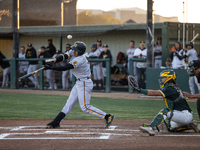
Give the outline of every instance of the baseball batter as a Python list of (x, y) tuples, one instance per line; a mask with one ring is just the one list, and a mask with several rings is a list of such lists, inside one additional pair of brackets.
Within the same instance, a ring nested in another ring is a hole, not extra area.
[[(189, 62), (194, 60), (198, 60), (198, 56), (196, 51), (193, 47), (193, 43), (192, 42), (188, 42), (186, 45), (188, 51), (185, 55), (185, 57), (188, 57)], [(195, 94), (195, 83), (198, 89), (199, 90), (200, 90), (196, 76), (190, 76), (189, 79), (189, 86), (191, 93), (191, 94)]]
[[(76, 83), (73, 88), (67, 101), (61, 112), (56, 116), (54, 120), (46, 125), (46, 128), (55, 128), (60, 126), (60, 122), (64, 117), (68, 115), (77, 102), (79, 102), (80, 107), (83, 112), (89, 113), (98, 117), (103, 118), (106, 120), (106, 124), (105, 128), (107, 128), (110, 126), (114, 119), (114, 115), (108, 114), (97, 108), (90, 105), (90, 93), (93, 87), (93, 83), (91, 79), (90, 78), (91, 73), (90, 72), (90, 65), (85, 56), (83, 55), (86, 49), (86, 44), (80, 41), (78, 41), (74, 43), (74, 45), (70, 47), (73, 49), (73, 56), (76, 57), (64, 66), (58, 67), (54, 67), (47, 65), (45, 65), (45, 69), (50, 69), (62, 71), (72, 69), (72, 73), (76, 78), (77, 79)], [(67, 59), (69, 59), (70, 55), (69, 53), (64, 53), (66, 54), (62, 54), (57, 57), (53, 59), (52, 59), (54, 63), (63, 61)]]
[[(103, 81), (101, 75), (101, 63), (97, 62), (92, 62), (93, 70), (94, 80), (94, 84), (95, 82), (98, 90), (99, 88), (99, 83), (101, 83), (101, 89), (103, 86)], [(99, 58), (99, 57), (101, 53), (97, 48), (97, 45), (96, 44), (92, 44), (91, 48), (92, 50), (89, 54), (89, 58)]]
[(178, 131), (182, 128), (186, 126), (192, 126), (196, 133), (200, 131), (197, 126), (196, 121), (192, 121), (193, 118), (192, 111), (189, 106), (185, 99), (181, 90), (177, 84), (176, 83), (176, 75), (174, 71), (172, 70), (165, 70), (160, 73), (160, 77), (162, 78), (160, 82), (160, 87), (162, 87), (158, 90), (138, 89), (136, 89), (140, 92), (149, 96), (163, 96), (164, 101), (166, 105), (166, 108), (162, 109), (150, 124), (148, 127), (142, 126), (138, 128), (142, 131), (142, 132), (147, 133), (150, 135), (154, 135), (156, 130), (158, 126), (162, 124), (166, 119), (171, 120), (170, 122), (170, 126), (168, 128), (169, 131)]
[[(200, 61), (198, 60), (194, 60), (192, 61), (188, 64), (188, 68), (187, 73), (188, 71), (189, 76), (196, 76), (198, 80), (199, 85), (200, 83)], [(183, 92), (186, 97), (193, 99), (197, 99), (197, 111), (200, 119), (200, 93), (198, 94), (190, 94), (186, 92)]]

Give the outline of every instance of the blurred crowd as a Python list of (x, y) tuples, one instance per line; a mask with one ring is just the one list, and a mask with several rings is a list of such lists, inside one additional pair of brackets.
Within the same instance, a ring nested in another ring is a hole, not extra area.
[[(133, 68), (131, 68), (134, 72), (130, 73), (129, 63), (131, 58), (147, 58), (147, 50), (145, 45), (145, 41), (140, 41), (139, 47), (135, 47), (135, 43), (132, 39), (129, 43), (129, 47), (126, 51), (119, 52), (116, 59), (116, 64), (113, 65), (113, 67), (109, 66), (111, 70), (111, 74), (121, 74), (125, 75), (124, 78), (129, 74), (131, 74), (137, 77), (138, 83), (141, 88), (145, 88), (146, 62), (133, 62)], [(188, 62), (194, 60), (198, 60), (197, 52), (195, 50), (192, 42), (188, 42), (186, 45), (186, 49), (183, 49), (181, 43), (177, 42), (175, 44), (172, 48), (170, 56), (165, 60), (165, 66), (162, 66), (162, 60), (163, 62), (162, 53), (162, 38), (158, 37), (153, 49), (154, 57), (154, 68), (173, 69), (184, 69)], [(86, 57), (90, 59), (90, 64), (93, 82), (94, 82), (94, 89), (100, 90), (104, 90), (104, 86), (106, 81), (106, 61), (100, 62), (94, 60), (99, 58), (102, 59), (108, 58), (112, 61), (112, 56), (111, 51), (108, 44), (102, 44), (102, 39), (96, 39), (98, 40), (91, 45), (91, 51), (85, 54)], [(52, 39), (48, 39), (48, 47), (42, 46), (38, 52), (37, 52), (31, 43), (27, 43), (27, 50), (24, 45), (20, 47), (19, 58), (54, 58), (61, 54), (62, 52), (56, 49), (53, 43)], [(31, 73), (39, 68), (39, 63), (36, 61), (19, 61), (19, 76), (22, 76)], [(8, 61), (2, 61), (5, 57), (0, 51), (0, 64), (3, 70), (3, 78), (2, 87), (8, 87), (9, 74), (10, 70), (10, 65)], [(55, 72), (52, 70), (45, 70), (44, 73), (46, 77), (46, 81), (48, 82), (48, 89), (57, 89), (57, 85), (55, 77)], [(64, 90), (69, 89), (72, 81), (72, 72), (69, 70), (65, 71), (62, 71), (62, 89)], [(28, 78), (21, 81), (21, 86), (27, 88), (30, 81), (33, 83), (35, 88), (39, 88), (38, 75), (34, 74)], [(192, 95), (195, 92), (194, 87), (195, 83), (199, 88), (196, 77), (189, 77), (189, 84)], [(71, 44), (68, 43), (64, 52), (63, 53), (71, 51)], [(112, 84), (116, 85), (115, 84), (119, 79), (114, 76)], [(56, 64), (62, 66), (68, 62), (64, 62)], [(92, 58), (94, 61), (93, 63)]]

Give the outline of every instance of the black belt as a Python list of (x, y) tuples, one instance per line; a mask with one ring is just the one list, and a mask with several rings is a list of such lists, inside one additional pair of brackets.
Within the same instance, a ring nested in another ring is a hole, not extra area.
[(155, 60), (162, 60), (162, 58), (155, 58)]
[(82, 79), (78, 78), (76, 79), (79, 81), (83, 79), (90, 79), (90, 77), (85, 77), (87, 78), (80, 78)]

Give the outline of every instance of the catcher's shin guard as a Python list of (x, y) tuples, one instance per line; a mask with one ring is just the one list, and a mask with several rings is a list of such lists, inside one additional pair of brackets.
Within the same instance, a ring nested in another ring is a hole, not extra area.
[(169, 111), (169, 109), (165, 108), (163, 109), (159, 112), (159, 113), (150, 124), (150, 126), (154, 128), (154, 130), (157, 129), (158, 126), (164, 122), (164, 118), (163, 115), (166, 115)]
[(106, 124), (105, 128), (108, 128), (111, 124), (115, 118), (114, 115), (108, 114), (107, 113), (105, 117), (106, 123)]
[(65, 116), (66, 115), (62, 112), (60, 112), (55, 118), (54, 120), (46, 125), (46, 128), (56, 128), (60, 127), (60, 122)]

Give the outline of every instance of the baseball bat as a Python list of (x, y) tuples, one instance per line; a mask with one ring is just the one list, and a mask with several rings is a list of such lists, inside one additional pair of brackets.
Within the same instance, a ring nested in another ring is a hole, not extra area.
[(191, 41), (191, 42), (195, 42), (194, 41), (199, 35), (199, 33), (197, 33)]
[(31, 73), (25, 75), (19, 78), (18, 81), (20, 81), (25, 78), (29, 77), (35, 74), (41, 70), (42, 70), (46, 67), (43, 67)]

